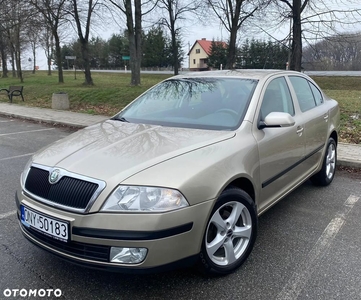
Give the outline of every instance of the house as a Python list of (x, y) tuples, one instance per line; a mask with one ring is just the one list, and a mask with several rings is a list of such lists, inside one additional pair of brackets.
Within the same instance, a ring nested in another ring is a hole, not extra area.
[[(200, 40), (196, 40), (196, 41), (190, 49), (188, 53), (189, 59), (189, 69), (192, 71), (197, 71), (208, 70), (208, 65), (207, 65), (209, 54), (210, 56), (212, 41), (208, 40), (207, 41), (205, 37)], [(222, 43), (226, 48), (226, 43), (222, 42), (215, 42), (218, 43)]]

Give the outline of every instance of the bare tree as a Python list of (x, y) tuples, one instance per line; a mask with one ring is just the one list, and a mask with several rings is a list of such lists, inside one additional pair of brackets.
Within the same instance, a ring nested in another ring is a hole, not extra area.
[(309, 41), (315, 39), (320, 39), (332, 33), (336, 34), (338, 32), (337, 27), (352, 25), (358, 23), (361, 17), (358, 1), (349, 0), (347, 1), (339, 0), (272, 0), (279, 13), (279, 21), (276, 26), (280, 26), (282, 23), (292, 21), (291, 29), (292, 33), (292, 41), (290, 57), (290, 69), (293, 70), (301, 71), (302, 67), (302, 41)]
[[(82, 55), (85, 78), (84, 85), (94, 85), (93, 80), (91, 76), (90, 64), (89, 51), (89, 43), (90, 29), (92, 17), (96, 7), (100, 5), (100, 2), (97, 0), (88, 0), (86, 7), (82, 6), (83, 2), (80, 0), (72, 0), (73, 7), (72, 12), (76, 26), (78, 36), (81, 47), (81, 51)], [(81, 14), (85, 11), (85, 15)]]
[(174, 75), (178, 75), (179, 71), (179, 64), (178, 41), (180, 34), (181, 28), (178, 23), (187, 19), (187, 15), (196, 14), (198, 9), (201, 7), (201, 2), (194, 0), (159, 0), (158, 5), (159, 8), (166, 12), (167, 16), (160, 19), (160, 24), (164, 25), (169, 30), (171, 37), (172, 54), (174, 71)]
[(11, 52), (12, 50), (13, 71), (14, 69), (14, 60), (16, 67), (16, 75), (19, 79), (22, 84), (24, 81), (21, 62), (21, 58), (22, 52), (24, 48), (24, 44), (26, 40), (24, 37), (24, 30), (29, 23), (29, 20), (33, 17), (33, 12), (27, 3), (20, 0), (12, 0), (11, 2), (7, 2), (10, 8), (9, 23), (9, 28), (8, 26), (7, 31)]
[(40, 36), (43, 30), (44, 25), (42, 21), (40, 21), (37, 17), (29, 20), (29, 22), (25, 30), (26, 42), (30, 45), (32, 56), (32, 73), (35, 74), (36, 68), (36, 50), (38, 47), (40, 43)]
[(0, 12), (0, 53), (1, 57), (2, 73), (2, 78), (7, 78), (8, 76), (7, 62), (8, 50), (9, 52), (6, 36), (6, 29), (5, 25), (6, 15), (7, 10), (6, 9), (6, 5), (5, 0), (0, 0), (1, 11)]
[[(47, 28), (49, 28), (53, 37), (55, 41), (55, 49), (56, 61), (58, 68), (58, 83), (64, 83), (63, 71), (62, 64), (61, 49), (59, 31), (61, 26), (65, 19), (66, 15), (65, 6), (67, 2), (64, 0), (30, 0), (30, 2), (38, 11), (43, 17), (46, 23)], [(48, 68), (50, 68), (49, 61), (48, 59)]]
[[(156, 6), (157, 0), (149, 0), (145, 1), (137, 0), (109, 0), (121, 13), (125, 15), (126, 19), (127, 29), (129, 44), (130, 58), (131, 80), (131, 85), (137, 86), (141, 84), (140, 74), (140, 70), (142, 57), (142, 17), (146, 14), (153, 10)], [(142, 8), (146, 7), (145, 8), (146, 12), (142, 13)], [(134, 8), (134, 14), (132, 13)]]
[(46, 24), (43, 29), (41, 33), (39, 35), (39, 42), (42, 47), (44, 50), (47, 61), (47, 65), (48, 73), (49, 76), (52, 75), (52, 71), (51, 67), (54, 49), (54, 38), (52, 34), (52, 31), (48, 24)]
[(227, 63), (226, 68), (231, 69), (235, 67), (236, 59), (236, 49), (237, 35), (239, 31), (244, 24), (247, 20), (255, 15), (256, 11), (264, 7), (267, 3), (267, 1), (249, 0), (207, 0), (207, 4), (213, 12), (218, 19), (222, 25), (229, 33), (230, 37), (229, 36), (228, 46)]
[(361, 70), (361, 32), (357, 33), (347, 33), (335, 35), (325, 38), (324, 39), (306, 47), (303, 52), (303, 63), (307, 68), (309, 70)]

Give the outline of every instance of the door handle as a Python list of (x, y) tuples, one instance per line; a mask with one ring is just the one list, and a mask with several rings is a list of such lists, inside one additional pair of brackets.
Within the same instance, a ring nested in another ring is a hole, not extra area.
[(301, 136), (303, 132), (304, 128), (300, 126), (298, 126), (296, 132), (297, 134)]
[(324, 119), (327, 123), (329, 116), (328, 114), (327, 114), (325, 116), (324, 114)]

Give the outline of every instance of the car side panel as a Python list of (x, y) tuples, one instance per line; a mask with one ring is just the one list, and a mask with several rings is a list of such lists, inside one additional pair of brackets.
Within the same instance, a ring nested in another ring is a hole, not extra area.
[(260, 159), (260, 187), (261, 185), (260, 198), (258, 204), (259, 211), (261, 212), (271, 205), (274, 200), (282, 196), (299, 178), (304, 171), (303, 166), (299, 162), (303, 159), (304, 149), (304, 136), (297, 134), (297, 128), (304, 125), (297, 119), (295, 126), (284, 128), (265, 128), (261, 130), (256, 128), (254, 134), (258, 144), (258, 148)]

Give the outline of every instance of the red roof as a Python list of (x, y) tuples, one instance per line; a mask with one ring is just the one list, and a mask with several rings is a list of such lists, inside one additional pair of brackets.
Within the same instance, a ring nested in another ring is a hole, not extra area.
[[(209, 54), (210, 56), (211, 48), (212, 41), (204, 39), (200, 39), (202, 40), (196, 40), (196, 41), (190, 50), (188, 54), (189, 55), (192, 50), (197, 43), (201, 46), (208, 56)], [(226, 47), (228, 45), (224, 42), (220, 41), (216, 41), (217, 44), (220, 43), (224, 46), (222, 47)]]

